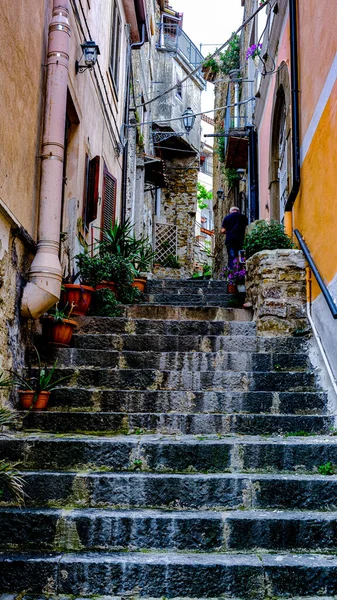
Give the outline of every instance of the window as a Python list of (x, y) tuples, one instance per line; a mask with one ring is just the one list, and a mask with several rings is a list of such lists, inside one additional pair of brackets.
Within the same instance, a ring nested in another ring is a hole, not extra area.
[(103, 182), (103, 199), (102, 222), (102, 229), (109, 229), (115, 220), (116, 194), (117, 184), (116, 180), (107, 169), (106, 165), (104, 165)]
[(83, 214), (83, 222), (86, 230), (88, 232), (89, 224), (96, 219), (97, 215), (99, 180), (99, 173), (100, 157), (96, 156), (90, 161), (88, 155), (86, 155), (85, 182), (84, 191)]
[(116, 93), (118, 91), (119, 79), (120, 54), (121, 32), (121, 19), (119, 10), (117, 0), (113, 0), (112, 15), (111, 40), (110, 63), (110, 72), (115, 89)]
[(182, 100), (182, 96), (183, 92), (182, 83), (179, 79), (177, 79), (176, 88), (176, 97)]

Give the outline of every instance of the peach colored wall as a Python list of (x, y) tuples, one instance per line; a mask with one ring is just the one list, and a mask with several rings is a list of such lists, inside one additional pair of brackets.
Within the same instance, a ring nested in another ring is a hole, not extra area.
[(27, 8), (27, 1), (22, 0), (15, 2), (15, 10), (12, 2), (1, 2), (1, 34), (2, 56), (0, 77), (1, 95), (0, 140), (0, 159), (1, 169), (0, 198), (31, 235), (35, 238), (37, 226), (37, 193), (39, 177), (39, 160), (41, 123), (42, 119), (41, 92), (43, 88), (44, 76), (45, 47), (47, 31), (46, 22), (46, 2), (42, 0), (32, 0)]
[[(270, 219), (270, 212), (266, 207), (269, 203), (269, 167), (270, 155), (271, 123), (275, 89), (275, 75), (266, 75), (271, 78), (265, 102), (264, 112), (259, 129), (259, 187), (260, 209), (260, 218), (265, 219)], [(284, 28), (280, 41), (276, 67), (284, 61), (289, 69), (289, 19)]]

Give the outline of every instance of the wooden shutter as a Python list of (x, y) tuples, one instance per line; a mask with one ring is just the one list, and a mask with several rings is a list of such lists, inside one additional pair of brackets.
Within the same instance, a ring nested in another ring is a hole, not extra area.
[(104, 170), (103, 185), (103, 199), (102, 222), (102, 229), (109, 229), (115, 220), (116, 194), (117, 186), (117, 182), (105, 166)]
[(99, 175), (100, 157), (96, 155), (89, 163), (88, 183), (87, 200), (86, 221), (86, 225), (93, 221), (97, 218), (98, 197), (99, 187)]

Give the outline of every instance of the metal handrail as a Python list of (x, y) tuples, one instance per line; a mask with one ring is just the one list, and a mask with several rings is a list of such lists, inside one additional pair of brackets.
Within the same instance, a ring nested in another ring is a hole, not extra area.
[(297, 238), (301, 248), (309, 265), (311, 270), (315, 277), (325, 299), (327, 303), (331, 313), (334, 319), (337, 319), (337, 307), (332, 296), (331, 295), (329, 290), (318, 270), (314, 262), (309, 249), (305, 243), (299, 231), (295, 228), (294, 232)]

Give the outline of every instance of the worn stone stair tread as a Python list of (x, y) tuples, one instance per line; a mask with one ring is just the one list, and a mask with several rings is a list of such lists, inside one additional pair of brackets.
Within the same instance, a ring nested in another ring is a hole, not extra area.
[(221, 350), (216, 352), (204, 351), (156, 351), (150, 350), (146, 353), (134, 350), (95, 349), (86, 348), (61, 348), (47, 353), (47, 358), (51, 360), (57, 358), (58, 366), (84, 368), (90, 366), (102, 368), (123, 369), (164, 369), (180, 370), (187, 369), (199, 371), (231, 370), (236, 372), (249, 371), (267, 371), (278, 372), (291, 371), (302, 372), (312, 369), (306, 353), (289, 354), (285, 353), (248, 352), (227, 351)]
[(147, 432), (160, 432), (202, 435), (216, 433), (223, 434), (232, 433), (261, 434), (265, 433), (274, 434), (278, 432), (293, 432), (301, 430), (314, 433), (325, 433), (334, 426), (334, 417), (325, 415), (308, 415), (250, 414), (239, 413), (229, 414), (179, 413), (157, 413), (97, 412), (93, 413), (88, 411), (60, 412), (53, 411), (41, 412), (23, 412), (23, 426), (27, 429), (37, 429), (42, 428), (61, 433), (81, 431), (87, 431), (98, 434), (102, 432), (115, 432), (134, 433), (140, 430)]
[(276, 410), (281, 414), (316, 414), (320, 415), (326, 413), (326, 393), (320, 391), (310, 392), (266, 392), (262, 391), (236, 392), (191, 391), (187, 390), (178, 391), (166, 390), (111, 390), (103, 388), (98, 390), (92, 387), (65, 387), (59, 386), (53, 393), (49, 401), (48, 411), (79, 410), (89, 410), (93, 412), (125, 411), (142, 412), (154, 411), (200, 413), (272, 413)]
[(259, 549), (263, 551), (273, 550), (283, 554), (296, 551), (319, 551), (328, 554), (335, 553), (337, 537), (337, 512), (309, 511), (274, 511), (270, 510), (224, 511), (167, 511), (151, 509), (125, 510), (101, 509), (3, 508), (0, 514), (0, 549), (39, 550), (62, 551), (89, 550), (125, 550), (133, 551), (157, 549), (161, 551), (166, 550), (218, 552), (226, 553)]
[[(337, 505), (337, 476), (268, 473), (183, 473), (185, 474), (125, 472), (49, 471), (22, 471), (25, 480), (26, 506), (41, 506), (60, 507), (135, 508), (150, 508), (219, 510), (256, 509), (335, 510)], [(5, 492), (1, 502), (12, 504)]]
[(155, 593), (172, 597), (182, 595), (196, 597), (203, 595), (218, 596), (228, 593), (232, 596), (261, 599), (266, 597), (267, 590), (273, 594), (289, 596), (289, 592), (301, 594), (309, 588), (312, 593), (318, 592), (323, 589), (334, 594), (337, 588), (336, 577), (337, 557), (313, 554), (279, 555), (258, 554), (238, 555), (174, 553), (170, 552), (165, 554), (155, 553), (79, 553), (33, 555), (24, 553), (0, 555), (0, 573), (2, 577), (1, 592), (11, 591), (15, 585), (19, 590), (26, 590), (28, 584), (33, 592), (43, 591), (48, 583), (49, 592), (73, 594), (120, 593), (133, 590), (136, 586), (140, 588), (141, 595), (151, 595)]

